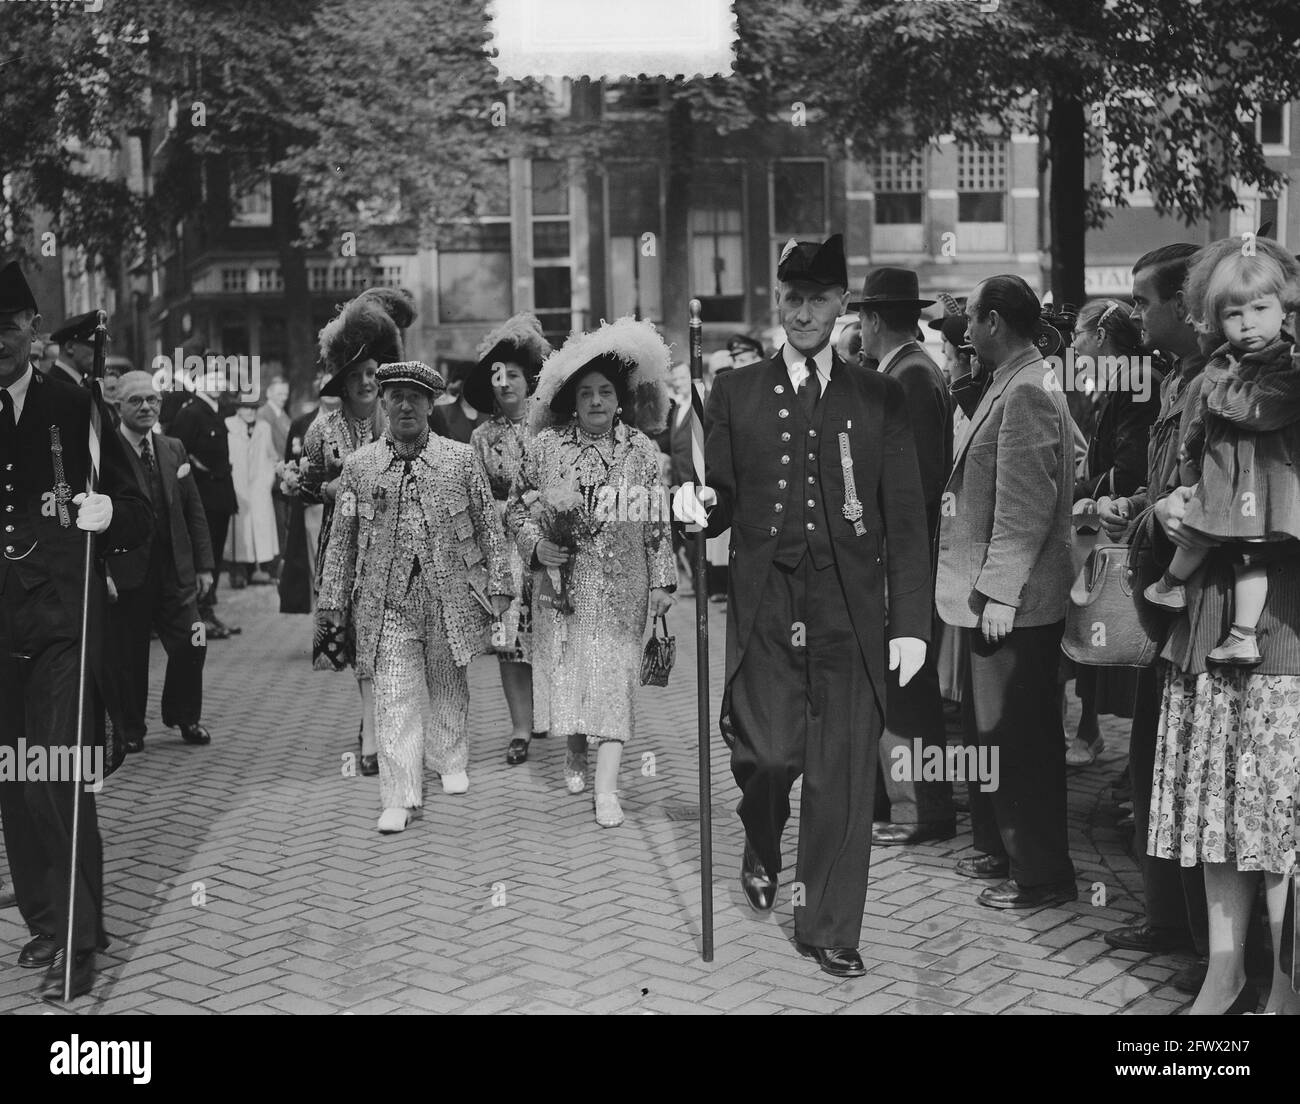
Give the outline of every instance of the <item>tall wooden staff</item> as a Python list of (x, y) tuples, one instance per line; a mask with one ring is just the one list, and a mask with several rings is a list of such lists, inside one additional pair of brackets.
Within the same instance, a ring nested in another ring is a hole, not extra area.
[[(702, 926), (702, 957), (705, 962), (713, 961), (713, 935), (710, 723), (708, 597), (706, 531), (704, 526), (691, 524), (686, 531), (696, 534), (693, 549), (693, 568), (696, 605), (699, 788)], [(706, 485), (704, 445), (704, 387), (702, 337), (702, 305), (699, 299), (691, 299), (689, 305), (689, 340), (692, 393), (691, 439), (694, 478), (696, 488)]]
[[(82, 765), (89, 692), (89, 622), (95, 534), (87, 530), (85, 534), (76, 739), (73, 773), (74, 789), (64, 967), (64, 1002), (71, 1000), (73, 962), (75, 954), (74, 927), (79, 851), (82, 790)], [(86, 494), (93, 494), (98, 486), (101, 444), (100, 383), (105, 366), (107, 333), (106, 313), (100, 309), (94, 336), (93, 361), (89, 381), (91, 400), (88, 443), (90, 462), (86, 488)]]

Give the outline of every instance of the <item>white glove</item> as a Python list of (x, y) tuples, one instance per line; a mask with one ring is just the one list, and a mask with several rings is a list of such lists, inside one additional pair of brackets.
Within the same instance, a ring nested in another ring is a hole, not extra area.
[(707, 510), (717, 503), (717, 494), (713, 489), (703, 485), (697, 486), (691, 482), (686, 482), (679, 487), (673, 496), (673, 514), (675, 519), (702, 528), (707, 525)]
[(889, 643), (889, 670), (899, 670), (899, 685), (904, 688), (925, 662), (927, 643), (919, 638), (903, 637), (891, 639)]
[(78, 506), (76, 524), (82, 530), (98, 534), (105, 532), (111, 523), (113, 512), (112, 500), (103, 494), (82, 492), (72, 499), (73, 504)]

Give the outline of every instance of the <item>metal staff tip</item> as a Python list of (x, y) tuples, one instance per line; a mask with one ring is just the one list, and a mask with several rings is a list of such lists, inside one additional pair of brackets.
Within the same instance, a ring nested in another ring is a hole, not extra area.
[(702, 323), (702, 302), (697, 298), (692, 298), (689, 302), (688, 307), (690, 324), (694, 325)]

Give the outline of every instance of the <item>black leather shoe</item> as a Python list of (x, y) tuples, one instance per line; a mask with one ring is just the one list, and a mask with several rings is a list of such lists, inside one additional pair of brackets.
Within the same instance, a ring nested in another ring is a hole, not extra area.
[(760, 913), (770, 912), (774, 906), (778, 882), (776, 877), (768, 874), (753, 852), (747, 840), (742, 860), (741, 875), (741, 886), (751, 908)]
[(988, 907), (1002, 909), (1021, 909), (1041, 907), (1077, 900), (1078, 890), (1074, 880), (1023, 888), (1012, 878), (982, 892), (977, 899), (980, 904)]
[(955, 867), (956, 873), (970, 878), (995, 880), (1006, 879), (1009, 875), (1009, 860), (989, 855), (981, 855), (959, 860)]
[(360, 755), (358, 761), (360, 774), (369, 777), (377, 775), (379, 771), (378, 758), (377, 753), (369, 755)]
[(53, 936), (37, 935), (24, 946), (18, 957), (17, 965), (24, 969), (47, 968), (54, 962), (61, 963), (63, 958), (62, 944)]
[(1177, 990), (1185, 994), (1194, 996), (1198, 994), (1203, 985), (1208, 972), (1208, 960), (1203, 958), (1196, 962), (1176, 972), (1170, 979), (1170, 984)]
[(144, 751), (144, 733), (126, 736), (124, 740), (124, 746), (127, 753), (138, 753)]
[(872, 826), (872, 845), (881, 847), (913, 844), (935, 840), (947, 840), (956, 836), (956, 826), (954, 820), (945, 822), (925, 822), (914, 824), (902, 824), (886, 823)]
[(205, 621), (205, 639), (210, 640), (221, 640), (228, 639), (232, 634), (228, 627), (214, 620)]
[(208, 745), (211, 741), (210, 733), (203, 724), (195, 723), (180, 726), (180, 733), (183, 740), (188, 744), (201, 745)]
[(1154, 926), (1145, 920), (1139, 923), (1111, 930), (1105, 933), (1103, 937), (1106, 944), (1113, 948), (1154, 954), (1177, 953), (1193, 953), (1194, 948), (1188, 931)]
[(824, 948), (798, 943), (797, 946), (801, 954), (815, 959), (822, 971), (839, 978), (847, 978), (864, 976), (866, 971), (859, 953), (855, 948)]
[[(95, 974), (95, 952), (91, 950), (77, 952), (74, 956), (70, 992), (72, 999), (85, 994), (92, 988)], [(42, 983), (40, 994), (42, 998), (48, 1001), (62, 1001), (64, 996), (64, 970), (61, 955), (60, 962), (50, 966)]]
[(530, 739), (546, 739), (549, 735), (549, 731), (543, 731), (539, 732), (535, 731), (530, 733)]
[(506, 760), (509, 765), (520, 765), (528, 760), (529, 741), (521, 738), (513, 738), (509, 743), (506, 755)]

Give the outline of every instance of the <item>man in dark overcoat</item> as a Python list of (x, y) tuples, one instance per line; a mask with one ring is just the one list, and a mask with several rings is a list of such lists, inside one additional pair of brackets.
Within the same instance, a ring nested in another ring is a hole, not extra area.
[[(904, 268), (878, 267), (867, 274), (860, 299), (848, 305), (860, 318), (862, 356), (902, 386), (915, 440), (926, 513), (927, 535), (932, 543), (937, 534), (942, 494), (951, 467), (953, 434), (952, 400), (943, 373), (915, 337), (921, 310), (934, 302), (920, 298), (917, 273)], [(924, 779), (917, 776), (913, 764), (921, 761), (930, 748), (945, 749), (946, 734), (936, 648), (929, 648), (924, 665), (906, 687), (899, 686), (896, 673), (890, 672), (885, 728), (880, 741), (873, 846), (891, 846), (952, 838), (956, 830), (950, 778)]]
[[(73, 763), (78, 717), (81, 629), (86, 531), (100, 534), (90, 590), (88, 653), (92, 692), (87, 695), (86, 747), (79, 774), (90, 787), (103, 780), (102, 642), (105, 630), (105, 584), (101, 557), (131, 548), (146, 539), (152, 522), (149, 502), (135, 482), (121, 442), (103, 417), (97, 494), (85, 491), (91, 467), (92, 391), (37, 373), (29, 360), (39, 314), (31, 290), (15, 262), (0, 269), (0, 515), (3, 519), (0, 564), (0, 752), (25, 769), (0, 781), (0, 812), (18, 907), (33, 937), (17, 957), (19, 967), (47, 969), (41, 995), (57, 1000), (62, 993), (76, 768)], [(102, 923), (102, 852), (92, 788), (82, 798), (75, 897), (73, 996), (89, 991), (93, 980), (95, 951), (107, 945)], [(34, 756), (46, 766), (38, 779), (25, 773)]]
[(904, 685), (921, 666), (930, 634), (931, 588), (925, 507), (904, 395), (897, 381), (839, 360), (829, 340), (847, 301), (847, 269), (840, 234), (823, 243), (789, 242), (779, 263), (777, 301), (787, 342), (773, 357), (716, 379), (705, 414), (707, 487), (699, 500), (716, 503), (707, 520), (711, 535), (731, 527), (727, 648), (722, 727), (742, 796), (739, 807), (747, 838), (741, 870), (742, 889), (757, 912), (774, 906), (791, 785), (802, 775), (799, 847), (792, 898), (798, 947), (834, 977), (860, 976), (864, 970), (858, 950), (869, 866), (877, 745), (885, 712), (886, 668), (898, 668)]

